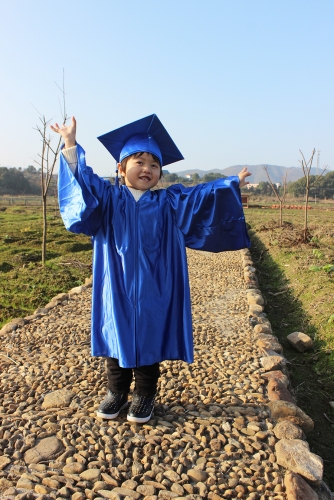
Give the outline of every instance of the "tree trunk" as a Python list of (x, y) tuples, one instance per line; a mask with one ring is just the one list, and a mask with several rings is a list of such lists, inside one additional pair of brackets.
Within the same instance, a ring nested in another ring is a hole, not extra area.
[(282, 206), (282, 200), (279, 200), (280, 208), (280, 227), (284, 226), (283, 225), (283, 221), (282, 210), (283, 207)]
[(308, 211), (309, 193), (309, 186), (307, 182), (306, 186), (305, 199), (305, 206), (304, 225), (304, 241), (306, 244), (307, 239), (308, 225)]
[(46, 195), (42, 195), (43, 215), (43, 226), (42, 245), (42, 263), (43, 267), (45, 265), (46, 253), (46, 246), (47, 226), (47, 210), (46, 203), (47, 199)]

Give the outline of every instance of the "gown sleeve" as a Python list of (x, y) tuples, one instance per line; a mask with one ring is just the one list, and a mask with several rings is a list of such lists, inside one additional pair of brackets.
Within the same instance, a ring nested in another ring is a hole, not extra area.
[(185, 245), (190, 248), (213, 252), (218, 252), (246, 248), (250, 246), (241, 199), (238, 176), (232, 176), (192, 187), (186, 187), (181, 184), (172, 185), (167, 190), (167, 198), (171, 207), (176, 224), (184, 235)]
[(58, 182), (58, 195), (60, 211), (65, 227), (70, 231), (76, 233), (82, 233), (91, 236), (95, 235), (102, 223), (103, 218), (103, 214), (106, 208), (109, 193), (111, 187), (110, 183), (96, 175), (91, 168), (86, 165), (85, 156), (85, 152), (81, 146), (77, 145), (77, 152), (78, 162), (77, 167), (73, 173), (64, 155), (60, 154), (60, 162)]

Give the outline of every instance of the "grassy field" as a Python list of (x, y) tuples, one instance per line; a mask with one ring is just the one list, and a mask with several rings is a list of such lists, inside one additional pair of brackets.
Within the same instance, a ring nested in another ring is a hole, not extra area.
[(22, 317), (31, 314), (36, 308), (44, 305), (54, 296), (58, 293), (67, 291), (71, 288), (84, 283), (85, 278), (91, 275), (91, 263), (92, 247), (89, 237), (71, 234), (65, 230), (57, 208), (49, 208), (48, 218), (47, 259), (45, 267), (41, 266), (42, 220), (41, 207), (25, 206), (11, 206), (0, 212), (0, 327), (14, 317)]
[[(308, 243), (302, 243), (302, 233), (304, 213), (302, 210), (283, 210), (284, 227), (278, 228), (279, 211), (275, 209), (252, 207), (245, 209), (246, 218), (249, 225), (252, 244), (251, 252), (258, 276), (260, 288), (266, 300), (265, 310), (272, 325), (274, 333), (279, 339), (284, 348), (284, 355), (289, 360), (288, 368), (292, 385), (292, 392), (298, 404), (315, 422), (315, 429), (308, 437), (311, 450), (323, 458), (325, 467), (325, 480), (334, 491), (334, 410), (329, 403), (334, 400), (334, 209), (334, 205), (327, 203), (311, 209), (309, 213), (309, 234)], [(314, 341), (314, 347), (311, 351), (300, 353), (290, 347), (286, 339), (287, 335), (295, 331), (301, 331), (311, 336)]]

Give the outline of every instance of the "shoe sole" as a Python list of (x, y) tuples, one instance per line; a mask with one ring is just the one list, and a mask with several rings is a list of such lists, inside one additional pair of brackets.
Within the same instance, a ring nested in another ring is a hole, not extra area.
[(97, 411), (96, 412), (96, 416), (105, 419), (116, 419), (120, 412), (128, 406), (128, 402), (126, 402), (120, 409), (119, 411), (113, 414), (109, 414)]
[(153, 410), (150, 415), (146, 417), (143, 417), (141, 418), (128, 415), (127, 416), (127, 420), (131, 422), (140, 423), (144, 423), (150, 420), (152, 416), (153, 412)]

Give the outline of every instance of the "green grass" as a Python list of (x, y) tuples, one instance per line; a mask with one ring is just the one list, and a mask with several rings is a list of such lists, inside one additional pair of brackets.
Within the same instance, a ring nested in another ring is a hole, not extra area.
[[(291, 391), (295, 397), (298, 405), (315, 421), (315, 430), (307, 436), (312, 451), (324, 459), (325, 470), (324, 479), (334, 490), (334, 442), (333, 427), (326, 417), (334, 422), (334, 412), (328, 402), (334, 401), (334, 319), (334, 271), (326, 272), (334, 262), (334, 206), (326, 205), (325, 207), (309, 211), (309, 242), (305, 244), (301, 241), (304, 212), (297, 210), (283, 210), (284, 228), (278, 228), (279, 211), (268, 208), (250, 208), (245, 210), (246, 218), (249, 225), (252, 244), (251, 252), (258, 276), (260, 288), (266, 301), (265, 311), (273, 327), (273, 331), (283, 346), (285, 357), (289, 360), (288, 368), (292, 387)], [(300, 353), (293, 349), (286, 340), (287, 335), (295, 331), (301, 331), (309, 335), (314, 341), (314, 347), (311, 351)], [(312, 271), (312, 266), (317, 266), (318, 271)]]
[(42, 221), (41, 207), (22, 207), (10, 206), (0, 215), (0, 278), (1, 282), (0, 293), (0, 327), (12, 318), (26, 316), (32, 313), (36, 308), (44, 305), (60, 292), (66, 292), (73, 287), (84, 283), (85, 278), (91, 275), (92, 246), (89, 238), (83, 235), (75, 235), (66, 231), (64, 227), (58, 211), (53, 208), (49, 207), (46, 263), (44, 268), (41, 263)]

